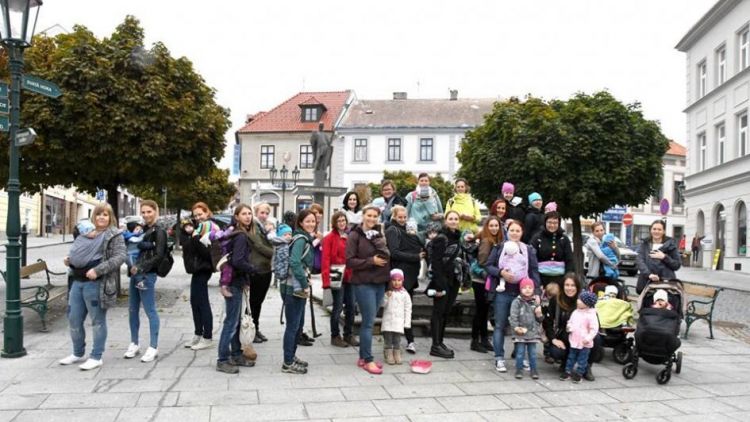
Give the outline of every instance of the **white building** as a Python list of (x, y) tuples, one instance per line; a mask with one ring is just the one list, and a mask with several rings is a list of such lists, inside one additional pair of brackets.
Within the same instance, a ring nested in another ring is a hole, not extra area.
[(748, 111), (750, 92), (750, 0), (720, 0), (688, 32), (675, 47), (686, 54), (687, 106), (684, 111), (687, 118), (688, 169), (685, 194), (688, 211), (687, 233), (689, 242), (695, 234), (705, 236), (702, 265), (709, 268), (716, 251), (720, 250), (719, 268), (746, 272), (750, 271), (750, 260), (747, 253), (747, 204), (750, 199), (750, 160), (748, 134)]

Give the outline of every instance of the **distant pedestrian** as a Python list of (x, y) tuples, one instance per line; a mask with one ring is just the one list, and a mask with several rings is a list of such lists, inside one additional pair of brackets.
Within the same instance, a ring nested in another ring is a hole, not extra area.
[(699, 262), (699, 256), (701, 244), (701, 240), (705, 237), (703, 236), (699, 236), (697, 233), (693, 238), (691, 244), (692, 261), (695, 263)]

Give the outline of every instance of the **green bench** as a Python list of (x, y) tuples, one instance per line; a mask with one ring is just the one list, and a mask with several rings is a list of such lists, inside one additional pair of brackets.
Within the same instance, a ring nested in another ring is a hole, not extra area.
[[(35, 274), (43, 272), (46, 278), (46, 284), (39, 286), (33, 286), (21, 287), (21, 307), (25, 307), (33, 310), (39, 314), (42, 324), (41, 332), (48, 332), (46, 317), (49, 302), (61, 297), (66, 296), (68, 292), (67, 281), (65, 285), (53, 285), (51, 276), (67, 276), (67, 272), (54, 272), (50, 271), (45, 261), (41, 259), (35, 263), (21, 267), (20, 272), (20, 276), (23, 284), (23, 280)], [(1, 271), (3, 278), (7, 281), (6, 272)]]

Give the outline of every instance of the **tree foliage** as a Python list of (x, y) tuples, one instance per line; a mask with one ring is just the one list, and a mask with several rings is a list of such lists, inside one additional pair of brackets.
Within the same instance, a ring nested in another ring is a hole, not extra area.
[(590, 95), (579, 93), (566, 101), (556, 100), (546, 101), (531, 96), (522, 101), (517, 98), (497, 103), (482, 125), (467, 133), (458, 156), (461, 166), (458, 175), (466, 178), (471, 182), (473, 195), (486, 203), (491, 203), (499, 194), (502, 181), (509, 181), (515, 184), (517, 194), (523, 197), (534, 191), (539, 192), (546, 201), (556, 201), (563, 218), (572, 218), (577, 257), (581, 258), (580, 217), (601, 213), (615, 205), (640, 204), (657, 191), (662, 179), (662, 159), (670, 144), (661, 132), (658, 123), (644, 118), (639, 104), (623, 105), (605, 90)]
[[(177, 180), (166, 185), (167, 191), (167, 207), (171, 210), (182, 209), (187, 210), (191, 209), (192, 205), (199, 201), (205, 202), (212, 211), (219, 212), (226, 209), (232, 198), (236, 193), (236, 186), (228, 180), (229, 170), (213, 167), (207, 174), (199, 176), (192, 180), (182, 181)], [(163, 199), (161, 187), (146, 186), (131, 188), (133, 193), (145, 199), (153, 199), (160, 203)]]
[[(393, 181), (396, 187), (397, 194), (405, 199), (410, 192), (414, 190), (417, 184), (417, 174), (406, 171), (398, 171), (392, 172), (388, 171), (384, 171), (383, 176), (383, 180), (388, 179)], [(453, 196), (453, 185), (451, 181), (444, 179), (440, 173), (430, 177), (430, 186), (435, 189), (441, 199), (441, 203), (445, 206), (447, 200)], [(369, 183), (373, 198), (380, 196), (380, 183)]]
[[(34, 127), (39, 136), (35, 144), (22, 149), (21, 178), (23, 189), (29, 191), (52, 185), (76, 185), (79, 189), (92, 192), (99, 188), (108, 189), (111, 203), (117, 186), (160, 186), (190, 182), (207, 169), (216, 168), (215, 162), (222, 157), (225, 145), (224, 135), (230, 126), (228, 110), (216, 104), (214, 91), (195, 70), (188, 58), (174, 58), (163, 44), (157, 43), (148, 51), (144, 49), (144, 32), (136, 18), (128, 16), (109, 38), (98, 39), (85, 27), (77, 25), (72, 33), (58, 35), (53, 38), (36, 37), (34, 47), (27, 49), (25, 72), (55, 82), (64, 93), (57, 100), (25, 92), (22, 99), (22, 127)], [(6, 170), (7, 159), (0, 158), (1, 170)], [(2, 65), (0, 77), (7, 77), (7, 67)], [(8, 150), (0, 144), (0, 151)], [(8, 60), (4, 56), (0, 64)]]

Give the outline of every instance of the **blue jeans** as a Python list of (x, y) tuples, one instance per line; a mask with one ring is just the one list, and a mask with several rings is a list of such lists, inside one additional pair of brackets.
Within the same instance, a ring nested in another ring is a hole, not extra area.
[(590, 347), (581, 349), (571, 348), (568, 357), (565, 369), (565, 373), (572, 373), (575, 364), (578, 367), (576, 372), (580, 375), (585, 375), (588, 364), (589, 355), (591, 351)]
[(287, 294), (282, 296), (284, 301), (284, 309), (286, 324), (283, 340), (283, 357), (285, 365), (293, 363), (297, 348), (297, 339), (304, 322), (304, 315), (306, 300), (292, 295), (293, 294)]
[(372, 350), (372, 337), (374, 323), (377, 312), (382, 302), (385, 291), (385, 284), (371, 284), (355, 284), (354, 288), (356, 299), (362, 315), (362, 321), (360, 329), (360, 338), (359, 357), (368, 363), (373, 361)]
[(93, 347), (90, 356), (92, 359), (101, 360), (105, 345), (107, 336), (107, 329), (106, 316), (107, 310), (100, 307), (99, 290), (99, 281), (73, 281), (69, 294), (68, 315), (71, 339), (73, 343), (74, 355), (78, 357), (84, 356), (85, 352), (85, 332), (84, 323), (87, 315), (91, 315), (93, 336)]
[(528, 358), (529, 362), (530, 370), (535, 371), (537, 368), (536, 343), (517, 342), (515, 343), (516, 365), (517, 370), (523, 368), (523, 360), (527, 351), (528, 351)]
[(339, 320), (343, 309), (344, 310), (345, 320), (343, 334), (345, 338), (352, 335), (355, 312), (354, 311), (355, 303), (353, 286), (349, 283), (342, 283), (341, 289), (331, 289), (333, 301), (333, 306), (332, 313), (330, 317), (330, 321), (331, 337), (338, 337), (340, 334)]
[(495, 360), (504, 360), (504, 332), (505, 328), (508, 324), (510, 309), (512, 302), (515, 298), (515, 296), (504, 293), (497, 293), (493, 302), (494, 310), (494, 315), (495, 325), (493, 335), (493, 346), (495, 353)]
[(238, 356), (242, 354), (241, 346), (239, 338), (239, 323), (241, 314), (243, 295), (242, 290), (234, 286), (229, 286), (229, 290), (232, 294), (232, 297), (225, 297), (225, 311), (226, 315), (223, 324), (218, 347), (218, 362), (227, 362), (230, 356)]
[(135, 344), (139, 344), (139, 339), (140, 317), (139, 312), (141, 303), (149, 321), (150, 337), (150, 347), (154, 348), (158, 348), (158, 341), (160, 321), (156, 306), (155, 284), (157, 277), (156, 273), (148, 273), (143, 275), (143, 280), (145, 289), (139, 289), (135, 287), (136, 283), (142, 278), (138, 275), (131, 277), (129, 288), (129, 318), (131, 338), (131, 342)]

